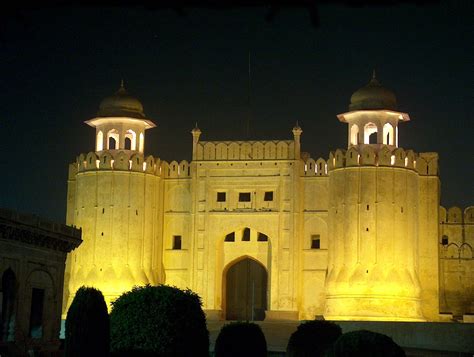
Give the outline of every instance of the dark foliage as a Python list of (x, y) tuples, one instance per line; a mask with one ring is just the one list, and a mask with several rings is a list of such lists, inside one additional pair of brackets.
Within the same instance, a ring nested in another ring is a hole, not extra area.
[(248, 322), (235, 322), (223, 326), (217, 338), (215, 346), (215, 357), (267, 357), (267, 346), (265, 337), (259, 325)]
[(296, 331), (290, 337), (287, 347), (287, 356), (292, 357), (316, 357), (323, 356), (326, 349), (332, 345), (342, 334), (342, 331), (339, 325), (328, 321), (317, 321), (316, 320), (302, 323), (298, 326)]
[(207, 329), (205, 316), (201, 306), (202, 304), (199, 296), (190, 290), (183, 290), (165, 285), (136, 287), (120, 296), (112, 305), (111, 320), (111, 348), (115, 356), (197, 356), (208, 356), (209, 344), (209, 334)]
[(108, 356), (110, 347), (110, 332), (109, 317), (105, 301), (101, 291), (90, 287), (83, 286), (77, 291), (73, 301), (68, 311), (65, 326), (65, 357), (86, 356)]
[(375, 356), (394, 357), (404, 357), (405, 353), (402, 348), (395, 343), (390, 337), (382, 334), (364, 330), (354, 331), (343, 334), (335, 343), (332, 348), (328, 351), (327, 356), (330, 357), (354, 356), (377, 357)]

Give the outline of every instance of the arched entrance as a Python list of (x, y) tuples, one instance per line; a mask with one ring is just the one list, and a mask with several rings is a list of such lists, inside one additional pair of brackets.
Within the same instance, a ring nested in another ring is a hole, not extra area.
[(267, 285), (268, 279), (266, 270), (261, 264), (254, 260), (249, 258), (245, 258), (230, 266), (225, 276), (226, 282), (226, 320), (234, 320), (263, 321), (265, 317), (265, 311), (267, 308)]
[(16, 279), (13, 271), (9, 268), (3, 273), (1, 278), (0, 301), (0, 320), (1, 324), (0, 327), (0, 341), (14, 341), (15, 319)]

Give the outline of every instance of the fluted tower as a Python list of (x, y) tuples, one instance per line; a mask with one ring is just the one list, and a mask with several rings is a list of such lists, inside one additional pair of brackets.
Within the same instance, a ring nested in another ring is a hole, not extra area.
[(81, 247), (68, 256), (65, 281), (65, 294), (64, 313), (66, 312), (78, 288), (83, 285), (96, 287), (102, 291), (108, 304), (125, 291), (130, 290), (134, 285), (155, 284), (161, 282), (161, 272), (159, 216), (159, 208), (156, 203), (160, 194), (160, 176), (158, 160), (150, 156), (144, 157), (145, 130), (155, 127), (154, 123), (145, 116), (142, 104), (135, 98), (127, 94), (122, 82), (119, 90), (113, 95), (104, 99), (101, 103), (96, 117), (85, 122), (96, 129), (95, 151), (79, 155), (75, 163), (70, 164), (68, 185), (67, 224), (82, 227), (83, 241)]
[(419, 175), (415, 167), (416, 159), (415, 153), (398, 148), (398, 124), (409, 120), (408, 114), (397, 111), (395, 94), (380, 85), (374, 74), (370, 82), (352, 95), (349, 112), (338, 115), (340, 121), (348, 124), (348, 149), (332, 152), (328, 161), (329, 181), (329, 258), (326, 293), (325, 318), (337, 320), (401, 320), (410, 321), (423, 320), (420, 301), (420, 290), (418, 260), (418, 233)]

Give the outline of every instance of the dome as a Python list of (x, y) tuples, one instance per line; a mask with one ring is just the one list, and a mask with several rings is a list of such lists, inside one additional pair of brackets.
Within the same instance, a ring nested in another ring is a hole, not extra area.
[(143, 106), (139, 100), (131, 96), (127, 93), (125, 89), (122, 81), (121, 85), (119, 89), (114, 95), (107, 97), (100, 103), (99, 110), (97, 114), (98, 117), (127, 117), (139, 119), (145, 119), (145, 115), (144, 113)]
[(354, 92), (351, 98), (349, 108), (350, 111), (361, 110), (369, 110), (384, 109), (397, 110), (397, 104), (395, 94), (390, 90), (383, 87), (375, 77), (375, 70), (371, 80), (367, 85)]

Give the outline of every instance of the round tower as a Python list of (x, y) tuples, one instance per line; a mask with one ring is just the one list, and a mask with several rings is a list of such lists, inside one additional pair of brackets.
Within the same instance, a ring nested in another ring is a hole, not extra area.
[(420, 305), (420, 287), (418, 275), (418, 228), (417, 224), (418, 210), (418, 174), (415, 169), (415, 153), (398, 148), (398, 124), (409, 120), (409, 115), (398, 111), (394, 93), (380, 85), (374, 74), (370, 82), (352, 95), (349, 112), (338, 115), (340, 121), (348, 124), (348, 149), (331, 152), (328, 163), (329, 187), (329, 257), (326, 293), (325, 318), (332, 320), (401, 320), (410, 321), (423, 320)]
[(85, 122), (96, 129), (96, 137), (95, 150), (79, 156), (69, 169), (68, 190), (67, 223), (82, 228), (83, 244), (68, 256), (65, 281), (65, 297), (64, 312), (66, 312), (78, 288), (83, 285), (96, 287), (102, 291), (108, 304), (124, 292), (130, 290), (134, 285), (155, 284), (161, 282), (161, 263), (159, 251), (158, 208), (156, 204), (159, 195), (160, 171), (160, 162), (151, 156), (144, 157), (145, 130), (155, 127), (154, 123), (145, 116), (142, 105), (138, 100), (127, 93), (122, 83), (118, 91), (102, 101), (96, 117)]

